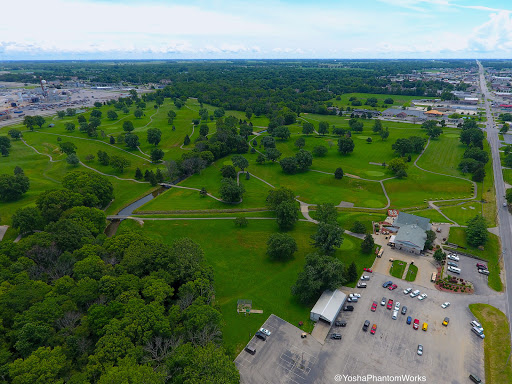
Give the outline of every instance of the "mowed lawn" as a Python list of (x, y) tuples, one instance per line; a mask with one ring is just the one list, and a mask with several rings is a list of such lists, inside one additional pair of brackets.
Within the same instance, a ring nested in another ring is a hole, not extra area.
[(485, 378), (480, 377), (488, 384), (503, 384), (512, 382), (512, 364), (509, 358), (511, 350), (509, 323), (506, 315), (498, 309), (487, 304), (470, 304), (469, 309), (484, 328), (485, 338), (483, 341), (484, 345)]
[[(333, 105), (338, 106), (342, 106), (344, 107), (349, 106), (355, 108), (383, 110), (387, 108), (395, 107), (401, 107), (405, 103), (409, 103), (413, 100), (422, 99), (430, 99), (427, 97), (418, 96), (398, 95), (379, 94), (359, 93), (349, 93), (341, 95), (340, 100), (333, 99), (329, 100)], [(371, 97), (375, 97), (378, 101), (378, 106), (374, 108), (364, 104), (366, 100)], [(361, 101), (363, 105), (353, 107), (349, 99), (354, 97)], [(384, 107), (384, 101), (388, 98), (393, 99), (393, 104), (389, 104)]]
[(503, 287), (500, 276), (500, 265), (501, 247), (499, 237), (491, 233), (488, 233), (488, 239), (483, 250), (472, 246), (467, 243), (466, 232), (465, 228), (457, 227), (451, 227), (450, 230), (448, 241), (466, 248), (461, 251), (477, 256), (486, 261), (490, 274), (488, 278), (488, 283), (489, 287), (497, 291), (502, 291)]
[[(303, 269), (306, 254), (313, 252), (310, 242), (310, 236), (317, 229), (314, 224), (303, 222), (297, 223), (294, 230), (288, 232), (297, 242), (298, 250), (293, 259), (287, 262), (271, 262), (266, 255), (266, 241), (271, 234), (278, 231), (276, 222), (272, 220), (250, 220), (246, 228), (236, 228), (232, 220), (162, 221), (157, 222), (145, 221), (143, 228), (131, 220), (122, 222), (120, 230), (132, 229), (142, 231), (149, 236), (169, 244), (178, 238), (189, 237), (201, 245), (204, 251), (207, 262), (213, 267), (216, 291), (216, 300), (220, 307), (225, 323), (223, 331), (225, 345), (237, 351), (242, 349), (270, 314), (274, 314), (293, 324), (303, 321), (307, 330), (311, 330), (312, 325), (309, 321), (309, 312), (312, 306), (305, 306), (295, 300), (291, 294), (291, 286), (295, 283), (298, 273)], [(353, 260), (357, 263), (359, 275), (365, 267), (370, 267), (373, 263), (375, 256), (362, 254), (360, 248), (361, 240), (345, 235), (343, 246), (334, 254), (348, 266)], [(237, 314), (237, 299), (252, 300), (254, 309), (264, 310), (263, 315), (255, 314), (248, 316)]]
[(441, 207), (442, 212), (450, 218), (460, 225), (466, 225), (467, 221), (471, 219), (477, 215), (482, 215), (482, 203), (475, 201), (467, 203), (450, 207)]

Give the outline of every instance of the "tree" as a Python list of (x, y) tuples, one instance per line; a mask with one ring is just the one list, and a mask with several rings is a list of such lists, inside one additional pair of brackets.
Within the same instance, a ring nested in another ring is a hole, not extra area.
[(73, 153), (66, 156), (66, 162), (74, 167), (78, 166), (80, 162), (80, 161), (77, 155)]
[(56, 112), (58, 113), (57, 114), (58, 118), (62, 119), (63, 118), (65, 117), (66, 113), (65, 111), (61, 110)]
[(365, 237), (362, 243), (361, 244), (361, 249), (363, 253), (367, 253), (368, 254), (372, 252), (374, 248), (375, 244), (373, 237), (369, 232)]
[(266, 159), (264, 155), (260, 153), (259, 153), (256, 159), (256, 163), (260, 164), (264, 164)]
[(221, 186), (219, 192), (221, 197), (224, 201), (233, 203), (236, 202), (241, 202), (245, 189), (242, 184), (237, 184), (236, 181), (230, 178), (223, 178), (221, 181)]
[(343, 244), (343, 239), (342, 235), (343, 231), (340, 226), (336, 223), (330, 223), (320, 222), (317, 229), (317, 232), (311, 236), (313, 246), (320, 249), (324, 254), (329, 255), (333, 254), (335, 252), (335, 248), (339, 248)]
[(445, 259), (446, 257), (446, 253), (443, 252), (442, 249), (437, 249), (434, 253), (433, 257), (438, 263), (442, 263)]
[(253, 114), (253, 112), (251, 108), (247, 108), (245, 112), (245, 114), (248, 120), (250, 120)]
[(300, 149), (296, 155), (295, 158), (296, 158), (298, 170), (303, 171), (307, 170), (312, 164), (313, 158), (312, 153), (303, 149)]
[(312, 123), (308, 122), (304, 122), (302, 128), (302, 133), (306, 135), (308, 135), (314, 132), (314, 126)]
[(333, 204), (329, 203), (322, 203), (317, 206), (316, 212), (316, 216), (317, 221), (324, 223), (337, 223), (337, 217), (338, 213), (335, 206)]
[(223, 165), (220, 171), (223, 178), (227, 178), (236, 179), (237, 173), (235, 167), (232, 165)]
[(14, 175), (0, 174), (0, 200), (5, 201), (14, 201), (20, 199), (24, 193), (28, 191), (30, 186), (29, 179), (23, 173), (19, 173)]
[(478, 128), (471, 128), (467, 129), (463, 129), (460, 134), (460, 142), (466, 145), (472, 145), (479, 148), (483, 148), (483, 141), (485, 137), (483, 132)]
[(265, 136), (261, 139), (260, 144), (265, 148), (263, 149), (275, 148), (275, 140), (273, 137), (269, 136)]
[(97, 110), (93, 110), (90, 115), (91, 117), (100, 118), (101, 118), (102, 114), (102, 112), (101, 111), (96, 109)]
[(104, 207), (109, 204), (114, 197), (114, 189), (112, 184), (107, 177), (106, 177), (94, 172), (84, 171), (73, 171), (66, 174), (62, 181), (63, 186), (70, 191), (80, 193), (83, 197), (83, 205), (90, 207)]
[(247, 159), (241, 155), (236, 155), (231, 158), (233, 166), (236, 167), (240, 168), (242, 172), (249, 166), (249, 163)]
[(75, 123), (71, 122), (67, 122), (65, 125), (65, 129), (69, 132), (71, 132), (75, 130)]
[(279, 163), (284, 173), (291, 174), (293, 174), (297, 172), (298, 165), (297, 163), (297, 159), (294, 157), (287, 157), (282, 159), (281, 159)]
[(184, 145), (186, 146), (190, 144), (190, 139), (188, 135), (188, 133), (185, 137), (184, 141)]
[(299, 274), (296, 282), (292, 288), (292, 294), (298, 297), (299, 301), (305, 304), (310, 304), (316, 300), (324, 290), (335, 290), (346, 282), (344, 265), (336, 258), (313, 253), (306, 256), (306, 262), (303, 270)]
[(157, 168), (155, 175), (157, 183), (163, 183), (164, 179), (164, 176), (160, 168)]
[(508, 204), (512, 204), (512, 188), (508, 188), (506, 191), (506, 200)]
[(110, 158), (110, 164), (114, 169), (120, 173), (121, 173), (125, 170), (124, 169), (130, 166), (130, 161), (125, 158), (120, 156), (115, 155)]
[(93, 104), (95, 108), (100, 108), (102, 105), (102, 103), (97, 101), (98, 102), (94, 102), (94, 104)]
[(374, 133), (378, 133), (382, 131), (383, 129), (382, 123), (381, 120), (377, 119), (376, 119), (372, 128), (372, 130)]
[(132, 149), (136, 149), (140, 144), (139, 141), (139, 137), (135, 134), (127, 134), (125, 137), (125, 142), (128, 147)]
[(351, 118), (349, 121), (349, 125), (351, 129), (351, 131), (358, 132), (362, 132), (364, 124), (356, 118)]
[(295, 146), (300, 149), (302, 149), (305, 145), (305, 139), (303, 137), (299, 137), (295, 142)]
[(241, 217), (237, 217), (234, 221), (235, 225), (241, 228), (244, 227), (246, 227), (248, 225), (248, 221), (246, 217), (240, 216)]
[(482, 246), (486, 243), (488, 236), (487, 226), (484, 219), (480, 214), (471, 219), (467, 223), (466, 233), (467, 243), (470, 245), (475, 247)]
[(324, 157), (326, 156), (328, 152), (328, 148), (326, 146), (320, 145), (319, 146), (315, 146), (313, 149), (313, 155), (317, 157)]
[(141, 180), (143, 177), (143, 175), (139, 167), (138, 166), (135, 172), (135, 179), (137, 180)]
[(114, 145), (116, 142), (115, 138), (113, 136), (109, 136), (109, 143), (112, 145)]
[(21, 234), (32, 232), (35, 230), (39, 230), (43, 228), (43, 220), (41, 214), (38, 208), (34, 207), (28, 207), (24, 208), (21, 208), (16, 211), (12, 217), (12, 228), (19, 230), (20, 235)]
[(369, 144), (373, 143), (372, 142), (372, 138), (371, 137), (367, 137), (366, 142)]
[(70, 220), (80, 225), (89, 231), (94, 236), (96, 236), (103, 232), (106, 226), (106, 215), (104, 211), (93, 207), (78, 206), (69, 209), (63, 213), (62, 218)]
[(200, 129), (199, 127), (199, 132), (200, 136), (204, 136), (205, 137), (207, 136), (209, 132), (209, 128), (207, 124), (201, 124)]
[(77, 148), (75, 144), (71, 142), (65, 142), (59, 144), (61, 152), (66, 154), (68, 155), (77, 153), (76, 152), (76, 150)]
[(386, 98), (384, 101), (385, 104), (394, 104), (394, 100), (391, 98)]
[(270, 259), (275, 260), (283, 261), (291, 259), (293, 255), (297, 250), (297, 245), (295, 239), (291, 236), (287, 234), (273, 233), (267, 240), (267, 250), (266, 252)]
[(266, 199), (266, 203), (269, 208), (275, 210), (277, 206), (284, 202), (295, 202), (295, 197), (294, 193), (290, 189), (283, 187), (279, 188), (270, 190)]
[(139, 119), (140, 118), (142, 117), (144, 113), (143, 112), (140, 108), (136, 108), (138, 109), (135, 109), (134, 114), (135, 118)]
[(426, 239), (424, 247), (424, 250), (429, 250), (433, 248), (433, 245), (436, 238), (436, 234), (434, 231), (430, 230), (426, 231)]
[(123, 130), (126, 132), (132, 132), (134, 130), (134, 126), (132, 122), (133, 121), (124, 121), (123, 124)]
[(287, 140), (290, 136), (291, 134), (287, 126), (281, 126), (276, 128), (275, 128), (272, 133), (272, 136), (279, 138), (282, 140)]
[(398, 155), (403, 157), (404, 156), (409, 153), (413, 153), (413, 146), (410, 140), (406, 138), (398, 138), (394, 144), (392, 144), (392, 148), (395, 152)]
[(86, 123), (87, 121), (85, 117), (86, 116), (80, 115), (77, 118), (77, 120), (79, 124), (82, 123)]
[(274, 162), (279, 159), (280, 155), (281, 157), (281, 153), (278, 149), (274, 148), (268, 148), (266, 151), (266, 158)]
[(94, 160), (95, 159), (95, 155), (91, 154), (89, 154), (85, 156), (85, 160), (86, 162), (90, 162)]
[(281, 230), (287, 230), (292, 228), (298, 220), (298, 208), (297, 204), (293, 201), (283, 201), (275, 208), (277, 219), (277, 224)]
[(159, 143), (160, 142), (162, 133), (160, 129), (156, 128), (149, 128), (147, 131), (147, 140), (149, 143), (155, 145), (156, 147)]
[(33, 131), (33, 128), (35, 124), (34, 116), (25, 116), (23, 121), (23, 125), (25, 125), (29, 130)]
[(355, 145), (352, 139), (350, 138), (343, 137), (338, 139), (338, 151), (343, 154), (345, 155), (349, 153), (353, 152)]
[(109, 110), (108, 112), (107, 110), (107, 118), (109, 118), (111, 120), (116, 120), (118, 118), (118, 114), (113, 110)]
[(484, 179), (486, 174), (485, 169), (483, 166), (479, 166), (474, 172), (472, 178), (473, 181), (476, 182), (483, 182)]
[(22, 136), (22, 132), (20, 130), (16, 129), (10, 129), (8, 133), (11, 138), (17, 140), (21, 138)]
[(341, 167), (337, 168), (336, 169), (334, 173), (335, 179), (338, 179), (339, 180), (343, 178), (344, 174), (344, 173)]
[(383, 141), (387, 139), (389, 136), (389, 130), (387, 127), (381, 131), (380, 134), (381, 138)]
[(407, 169), (407, 165), (403, 158), (394, 158), (389, 162), (388, 167), (396, 176), (399, 172), (405, 172)]
[(9, 375), (13, 384), (44, 384), (48, 383), (61, 384), (65, 382), (61, 377), (64, 372), (68, 369), (68, 363), (65, 355), (61, 347), (56, 347), (53, 349), (50, 347), (41, 347), (24, 359), (18, 359), (8, 365)]
[(33, 117), (34, 123), (36, 125), (40, 128), (43, 126), (46, 121), (43, 116), (37, 115)]
[(154, 163), (159, 162), (163, 159), (164, 155), (164, 151), (158, 148), (153, 148), (155, 149), (152, 149), (150, 154), (151, 158), (151, 161)]
[(43, 218), (46, 223), (59, 220), (63, 212), (73, 207), (83, 205), (84, 198), (81, 194), (64, 189), (60, 189), (58, 190), (46, 190), (37, 197), (36, 204)]
[(319, 134), (324, 135), (329, 133), (329, 123), (326, 121), (320, 121), (319, 123), (318, 132)]
[(110, 161), (110, 156), (104, 151), (99, 150), (97, 153), (98, 161), (99, 159), (100, 164), (105, 165), (109, 165)]
[(359, 221), (355, 221), (351, 227), (350, 231), (356, 233), (360, 234), (364, 234), (368, 231), (367, 230), (365, 226), (362, 222)]
[(429, 128), (427, 131), (427, 134), (431, 139), (435, 139), (439, 137), (443, 132), (442, 128), (436, 126), (436, 127)]

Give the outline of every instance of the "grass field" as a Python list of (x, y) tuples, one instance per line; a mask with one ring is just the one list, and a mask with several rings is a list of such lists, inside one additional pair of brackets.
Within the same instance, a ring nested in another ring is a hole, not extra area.
[(486, 260), (490, 273), (488, 280), (489, 287), (497, 291), (502, 291), (503, 287), (500, 276), (500, 261), (501, 249), (499, 237), (491, 233), (488, 234), (488, 239), (483, 251), (467, 244), (465, 228), (455, 227), (451, 227), (448, 242), (467, 248), (462, 251), (471, 254)]
[[(341, 100), (332, 99), (328, 101), (332, 103), (335, 106), (339, 106), (355, 108), (383, 110), (388, 108), (395, 107), (401, 107), (404, 103), (409, 103), (413, 100), (418, 99), (428, 99), (428, 97), (411, 96), (403, 95), (370, 94), (362, 93), (349, 93), (341, 95)], [(375, 97), (378, 101), (378, 106), (374, 108), (364, 104), (366, 100), (371, 97)], [(348, 100), (353, 97), (355, 97), (362, 102), (363, 105), (354, 107), (350, 104), (352, 103)], [(384, 108), (384, 100), (388, 98), (392, 98), (395, 103), (387, 105), (386, 104)]]
[(433, 209), (425, 209), (423, 210), (411, 211), (407, 211), (407, 213), (413, 214), (422, 217), (428, 218), (430, 219), (432, 223), (442, 223), (447, 222), (446, 218), (443, 216), (437, 211)]
[(512, 169), (504, 169), (502, 170), (503, 174), (504, 180), (507, 184), (512, 185)]
[(409, 264), (409, 267), (405, 276), (405, 280), (411, 282), (415, 280), (417, 275), (418, 269), (418, 267), (417, 266), (413, 264)]
[(402, 279), (403, 274), (404, 274), (407, 263), (403, 261), (399, 260), (394, 260), (392, 263), (390, 270), (390, 274), (394, 277)]
[(484, 350), (485, 378), (485, 383), (490, 384), (499, 384), (512, 383), (512, 365), (510, 359), (511, 347), (510, 338), (509, 323), (505, 314), (498, 309), (487, 304), (470, 304), (469, 309), (485, 329)]
[(466, 225), (467, 221), (471, 219), (477, 215), (483, 215), (483, 204), (479, 202), (473, 201), (468, 203), (467, 203), (450, 207), (441, 207), (442, 212), (450, 218), (460, 225)]
[[(298, 251), (293, 259), (284, 263), (270, 261), (265, 253), (266, 248), (265, 243), (269, 235), (278, 231), (275, 221), (259, 220), (251, 220), (246, 228), (236, 228), (232, 220), (202, 220), (154, 222), (146, 221), (142, 228), (132, 220), (121, 222), (120, 231), (129, 229), (141, 231), (153, 238), (169, 243), (181, 237), (189, 237), (200, 244), (204, 251), (207, 262), (213, 267), (216, 287), (216, 298), (225, 319), (224, 340), (226, 345), (238, 351), (249, 341), (250, 337), (272, 312), (295, 325), (302, 320), (310, 331), (309, 315), (310, 307), (300, 304), (291, 296), (290, 289), (295, 282), (298, 274), (303, 268), (305, 255), (313, 251), (310, 244), (310, 237), (317, 227), (310, 223), (298, 222), (294, 230), (287, 232), (294, 237), (298, 245)], [(358, 267), (358, 275), (362, 273), (364, 267), (371, 267), (375, 258), (374, 254), (367, 255), (362, 253), (360, 249), (361, 240), (346, 235), (341, 249), (334, 254), (348, 266), (354, 260)], [(253, 308), (264, 310), (263, 315), (242, 316), (236, 312), (236, 303), (238, 299), (253, 299)]]

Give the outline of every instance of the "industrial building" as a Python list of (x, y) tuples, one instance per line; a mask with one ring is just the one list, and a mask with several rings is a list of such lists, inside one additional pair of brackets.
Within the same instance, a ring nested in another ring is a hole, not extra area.
[(310, 319), (316, 322), (322, 320), (330, 324), (334, 322), (345, 302), (346, 298), (346, 294), (338, 290), (331, 291), (327, 290), (322, 293), (322, 294), (313, 308), (310, 313)]

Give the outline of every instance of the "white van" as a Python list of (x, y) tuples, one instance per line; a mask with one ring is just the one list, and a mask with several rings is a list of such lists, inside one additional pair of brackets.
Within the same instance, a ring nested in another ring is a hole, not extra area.
[(461, 273), (461, 269), (456, 267), (448, 266), (448, 271), (452, 272), (453, 273), (459, 274)]
[(485, 337), (485, 336), (482, 331), (478, 328), (477, 327), (473, 327), (472, 330), (475, 334), (477, 334), (480, 338), (484, 339)]
[(394, 310), (392, 317), (393, 320), (396, 320), (398, 316), (398, 310)]
[(474, 320), (470, 322), (470, 325), (475, 328), (480, 329), (483, 333), (483, 328), (480, 323), (475, 320)]

